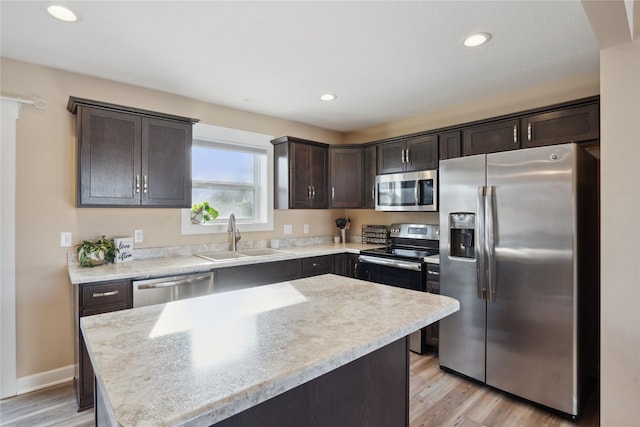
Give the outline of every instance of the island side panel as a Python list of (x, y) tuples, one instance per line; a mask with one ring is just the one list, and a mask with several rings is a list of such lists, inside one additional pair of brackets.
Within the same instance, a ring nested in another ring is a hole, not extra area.
[(408, 338), (404, 337), (386, 346), (291, 390), (215, 424), (214, 427), (292, 427), (307, 426), (320, 427), (339, 426), (362, 427), (400, 427), (409, 425), (409, 359)]

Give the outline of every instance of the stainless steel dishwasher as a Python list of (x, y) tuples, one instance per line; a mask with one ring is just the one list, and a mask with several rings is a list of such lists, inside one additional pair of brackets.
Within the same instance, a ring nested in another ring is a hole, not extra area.
[(180, 275), (133, 281), (133, 307), (139, 307), (162, 303), (212, 294), (214, 291), (214, 272), (207, 272), (184, 275)]

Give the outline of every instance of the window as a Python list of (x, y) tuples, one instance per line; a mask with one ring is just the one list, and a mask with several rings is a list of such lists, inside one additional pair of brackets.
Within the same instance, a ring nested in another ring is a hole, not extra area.
[(272, 136), (198, 123), (193, 128), (192, 165), (192, 203), (207, 201), (220, 213), (215, 221), (205, 224), (191, 224), (190, 210), (182, 209), (182, 234), (226, 233), (228, 218), (231, 213), (235, 214), (237, 223), (241, 231), (273, 231), (273, 148), (270, 142)]

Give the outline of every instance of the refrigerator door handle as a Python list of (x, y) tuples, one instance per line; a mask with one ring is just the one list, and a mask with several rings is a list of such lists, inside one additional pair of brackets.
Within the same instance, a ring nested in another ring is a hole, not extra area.
[(485, 266), (485, 220), (486, 198), (486, 186), (478, 186), (477, 205), (477, 212), (476, 237), (475, 241), (476, 259), (477, 287), (477, 295), (478, 299), (484, 300), (486, 295)]
[(487, 302), (494, 302), (496, 294), (495, 272), (496, 274), (495, 261), (495, 186), (488, 186), (486, 196), (485, 237), (485, 250), (487, 258), (487, 265), (486, 263), (487, 273), (486, 277), (487, 283), (487, 287), (486, 298)]

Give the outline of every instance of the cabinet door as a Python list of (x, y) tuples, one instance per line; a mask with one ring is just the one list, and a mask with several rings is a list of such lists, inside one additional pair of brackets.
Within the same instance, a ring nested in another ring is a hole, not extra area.
[(320, 256), (302, 259), (302, 277), (309, 277), (324, 274), (332, 273), (334, 270), (334, 255), (326, 255), (324, 256)]
[(519, 119), (512, 119), (489, 124), (470, 127), (463, 130), (463, 155), (465, 156), (517, 149), (520, 147), (519, 132), (518, 134), (519, 124)]
[(439, 134), (439, 159), (442, 160), (453, 158), (462, 157), (462, 151), (460, 131), (456, 129), (456, 131), (447, 132)]
[(405, 161), (406, 171), (437, 169), (439, 161), (438, 154), (438, 135), (427, 135), (409, 139), (406, 142)]
[(77, 206), (113, 205), (139, 205), (141, 198), (141, 165), (140, 161), (141, 145), (141, 118), (130, 114), (79, 106), (78, 111), (78, 177)]
[(311, 146), (305, 144), (291, 143), (289, 149), (290, 161), (289, 186), (289, 208), (309, 208), (311, 197)]
[(377, 155), (378, 173), (382, 174), (402, 172), (405, 170), (404, 153), (406, 146), (405, 141), (398, 141), (396, 142), (378, 144)]
[(363, 154), (363, 182), (362, 207), (371, 209), (375, 208), (375, 193), (376, 165), (376, 145), (369, 145), (364, 147)]
[(571, 142), (579, 142), (599, 139), (599, 108), (596, 104), (550, 112), (532, 116), (526, 117), (522, 119), (522, 145), (524, 148), (564, 143)]
[(327, 208), (329, 200), (328, 193), (328, 148), (317, 146), (310, 146), (311, 181), (310, 179), (311, 191), (310, 208)]
[(142, 205), (165, 207), (182, 207), (187, 208), (191, 206), (191, 162), (192, 124), (161, 119), (143, 118), (142, 123)]
[(351, 147), (347, 148), (329, 148), (330, 158), (330, 207), (335, 208), (357, 208), (361, 207), (362, 203), (363, 188), (362, 183), (363, 176), (362, 169), (362, 147)]
[(294, 260), (288, 260), (247, 265), (235, 267), (228, 267), (215, 270), (214, 289), (215, 293), (218, 293), (246, 288), (297, 279), (301, 277), (301, 262), (298, 258)]

